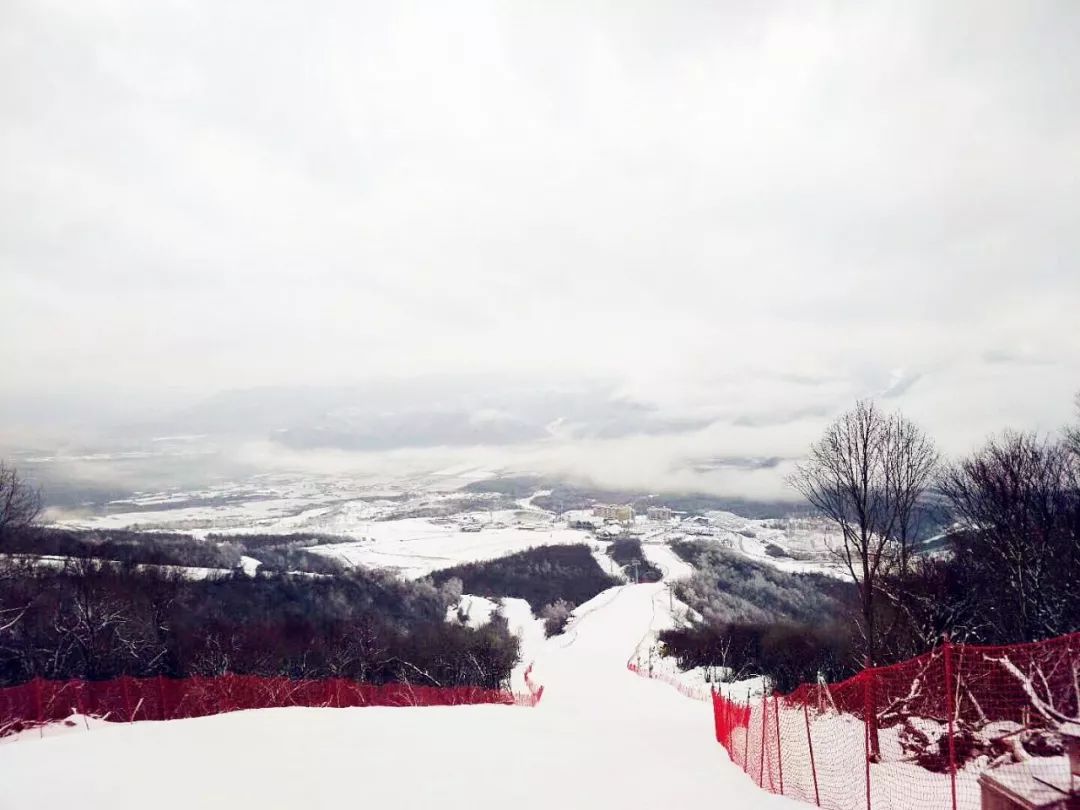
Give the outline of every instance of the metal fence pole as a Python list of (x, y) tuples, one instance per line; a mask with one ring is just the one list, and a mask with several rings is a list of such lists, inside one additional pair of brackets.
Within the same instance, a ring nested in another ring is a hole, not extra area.
[(749, 768), (748, 752), (750, 728), (750, 694), (748, 689), (747, 694), (746, 708), (747, 710), (746, 714), (747, 716), (746, 731), (744, 737), (744, 753), (742, 766), (744, 771), (748, 774), (750, 773)]
[(776, 728), (777, 746), (778, 774), (779, 778), (780, 794), (784, 794), (783, 764), (782, 759), (782, 741), (780, 729), (778, 703), (778, 698), (774, 695), (773, 699), (775, 724)]
[(767, 699), (763, 690), (762, 697), (762, 712), (761, 735), (761, 742), (759, 768), (759, 787), (763, 787), (764, 773), (764, 757), (766, 729)]
[(871, 714), (874, 710), (871, 694), (871, 686), (872, 670), (866, 669), (862, 674), (864, 682), (864, 746), (866, 801), (867, 810), (871, 810), (871, 771), (870, 767), (871, 757), (871, 725), (872, 719)]
[(809, 755), (813, 779), (815, 795), (815, 802), (820, 808), (820, 799), (816, 767), (812, 742), (811, 732), (806, 703), (804, 702), (803, 706)]
[(127, 676), (120, 676), (120, 681), (125, 713), (129, 723), (133, 721), (131, 701), (129, 687), (129, 680)]
[(952, 808), (956, 810), (957, 806), (956, 777), (956, 759), (954, 725), (955, 703), (954, 691), (955, 687), (955, 678), (953, 664), (953, 646), (946, 634), (943, 641), (948, 737), (949, 767)]
[(42, 692), (42, 680), (40, 676), (36, 676), (33, 682), (33, 691), (37, 721), (38, 725), (42, 725), (44, 721), (44, 710)]

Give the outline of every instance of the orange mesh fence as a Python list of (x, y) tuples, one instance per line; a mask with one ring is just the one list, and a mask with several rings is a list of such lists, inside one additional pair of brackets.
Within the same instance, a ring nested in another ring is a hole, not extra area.
[(76, 713), (121, 722), (189, 718), (246, 709), (289, 707), (434, 706), (489, 704), (536, 706), (544, 690), (533, 682), (530, 666), (525, 675), (527, 694), (471, 687), (437, 687), (395, 683), (375, 685), (337, 678), (312, 680), (236, 675), (175, 679), (162, 677), (144, 678), (122, 677), (106, 681), (52, 681), (37, 679), (21, 685), (0, 689), (0, 736), (34, 726), (62, 720)]
[(1022, 806), (1053, 806), (1079, 794), (1080, 780), (1072, 778), (1065, 744), (1080, 728), (1080, 633), (1041, 642), (1007, 646), (943, 645), (922, 656), (893, 666), (868, 669), (841, 684), (805, 684), (787, 695), (772, 695), (743, 701), (713, 694), (716, 737), (736, 764), (766, 790), (836, 810), (899, 808), (906, 810), (976, 809), (1002, 801)]

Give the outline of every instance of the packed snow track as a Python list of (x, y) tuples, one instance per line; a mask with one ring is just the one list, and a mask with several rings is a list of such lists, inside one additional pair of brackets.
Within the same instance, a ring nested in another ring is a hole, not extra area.
[(240, 712), (187, 720), (102, 725), (39, 739), (29, 736), (0, 745), (0, 809), (80, 807), (84, 810), (226, 808), (437, 808), (441, 810), (589, 808), (794, 808), (798, 804), (759, 790), (715, 742), (709, 706), (684, 697), (665, 684), (635, 677), (624, 664), (653, 619), (653, 599), (666, 584), (613, 587), (579, 608), (566, 633), (541, 644), (533, 672), (546, 689), (542, 703), (535, 709), (496, 706), (330, 709), (291, 708)]

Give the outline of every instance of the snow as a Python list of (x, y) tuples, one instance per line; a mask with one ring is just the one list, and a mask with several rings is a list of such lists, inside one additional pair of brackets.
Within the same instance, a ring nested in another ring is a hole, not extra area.
[[(862, 721), (851, 715), (829, 713), (819, 714), (813, 711), (808, 714), (815, 753), (818, 787), (823, 800), (830, 796), (830, 803), (842, 807), (865, 806), (865, 730)], [(880, 730), (881, 749), (884, 761), (871, 766), (871, 794), (873, 807), (892, 807), (902, 805), (907, 810), (938, 810), (951, 804), (950, 775), (930, 772), (913, 762), (898, 761), (902, 756), (897, 736), (899, 727)], [(780, 737), (785, 789), (813, 798), (814, 790), (806, 739), (806, 716), (801, 707), (785, 707), (780, 703), (778, 725)], [(760, 700), (751, 702), (748, 742), (744, 730), (736, 730), (731, 740), (737, 752), (744, 746), (751, 752), (760, 750), (762, 715)], [(958, 803), (963, 807), (979, 805), (977, 775), (960, 773), (957, 779)], [(765, 756), (765, 780), (776, 779), (778, 770), (774, 754)], [(751, 761), (751, 773), (757, 775), (759, 764)], [(768, 718), (770, 723), (776, 722), (770, 704)]]
[(714, 736), (709, 706), (685, 698), (665, 684), (635, 677), (624, 664), (652, 620), (654, 599), (664, 593), (664, 584), (613, 587), (579, 608), (566, 633), (537, 644), (534, 678), (545, 685), (544, 700), (534, 709), (496, 706), (333, 709), (294, 708), (240, 712), (190, 720), (93, 725), (80, 733), (78, 723), (60, 736), (28, 737), (0, 747), (0, 807), (22, 807), (126, 810), (153, 805), (158, 810), (200, 808), (338, 808), (352, 805), (455, 809), (499, 806), (525, 810), (576, 807), (658, 808), (713, 804), (766, 810), (799, 807), (790, 800), (760, 791), (728, 758)]
[(262, 564), (260, 560), (245, 555), (241, 555), (241, 563), (242, 569), (247, 576), (255, 576), (257, 570)]
[(51, 738), (73, 734), (79, 734), (92, 729), (104, 729), (113, 725), (105, 720), (95, 717), (73, 714), (65, 721), (27, 729), (0, 737), (0, 746), (14, 744), (20, 741)]
[(457, 605), (447, 609), (448, 620), (456, 620), (460, 613), (464, 615), (466, 627), (480, 628), (489, 622), (492, 616), (500, 607), (497, 602), (482, 596), (463, 594)]
[[(0, 807), (160, 807), (335, 807), (356, 803), (424, 807), (672, 807), (716, 802), (746, 808), (795, 807), (789, 801), (760, 791), (714, 740), (710, 705), (685, 698), (671, 684), (701, 698), (712, 686), (740, 700), (763, 694), (763, 679), (716, 684), (717, 671), (679, 671), (673, 660), (657, 655), (657, 634), (692, 614), (670, 591), (667, 583), (694, 573), (666, 543), (683, 534), (702, 534), (760, 561), (785, 570), (838, 574), (824, 523), (811, 519), (750, 520), (727, 512), (713, 512), (691, 524), (649, 524), (643, 535), (643, 555), (663, 572), (664, 583), (611, 588), (575, 610), (565, 633), (546, 640), (542, 623), (523, 600), (464, 595), (459, 606), (470, 626), (482, 626), (498, 609), (520, 641), (521, 660), (511, 675), (512, 689), (525, 692), (524, 672), (532, 664), (532, 680), (545, 686), (544, 699), (536, 709), (485, 706), (412, 709), (277, 709), (188, 720), (117, 725), (83, 717), (6, 738), (0, 748)], [(265, 481), (256, 487), (229, 485), (197, 493), (147, 493), (115, 507), (153, 509), (68, 520), (67, 525), (170, 528), (192, 532), (322, 532), (344, 534), (354, 540), (309, 550), (355, 564), (393, 569), (410, 578), (461, 563), (500, 557), (532, 546), (586, 542), (602, 569), (619, 571), (601, 543), (582, 530), (568, 529), (531, 503), (542, 491), (516, 501), (517, 509), (463, 513), (447, 518), (385, 518), (462, 495), (421, 481), (406, 503), (385, 498), (402, 494), (401, 488)], [(861, 755), (864, 729), (856, 718), (825, 715), (811, 719), (816, 749), (854, 753), (818, 758), (822, 795), (859, 797), (866, 791), (861, 768), (851, 768)], [(881, 730), (883, 763), (872, 768), (875, 803), (902, 795), (909, 810), (942, 806), (949, 779), (901, 761), (895, 728)], [(780, 711), (786, 785), (811, 790), (804, 756), (805, 720), (801, 711)], [(752, 751), (761, 721), (759, 701), (748, 740)], [(976, 788), (966, 773), (958, 786), (965, 799)], [(654, 679), (638, 677), (625, 669), (629, 658)], [(212, 576), (214, 569), (184, 569), (187, 576)], [(244, 556), (243, 569), (252, 575), (259, 562)], [(467, 521), (481, 524), (479, 533), (459, 531)], [(914, 801), (910, 787), (917, 782), (926, 801)], [(469, 472), (450, 468), (438, 475), (459, 478)], [(792, 556), (768, 555), (768, 545), (776, 545)], [(748, 741), (744, 732), (736, 732), (736, 746)], [(203, 499), (208, 504), (166, 508)], [(220, 504), (240, 494), (252, 499)], [(41, 564), (62, 564), (63, 560), (42, 558)]]
[[(60, 555), (30, 555), (29, 554), (0, 554), (0, 560), (15, 560), (28, 562), (39, 567), (61, 569), (70, 566), (76, 566), (90, 562), (94, 564), (119, 568), (123, 567), (124, 563), (112, 560), (102, 560)], [(136, 571), (151, 571), (163, 574), (175, 574), (190, 580), (202, 580), (230, 576), (233, 569), (144, 563), (134, 565)], [(250, 564), (245, 564), (244, 569), (248, 570)], [(242, 560), (252, 560), (245, 556)], [(253, 560), (256, 564), (260, 564), (257, 560)]]
[(511, 688), (514, 692), (523, 693), (529, 691), (525, 681), (525, 671), (534, 664), (536, 657), (541, 654), (547, 640), (543, 620), (535, 617), (527, 600), (516, 598), (503, 598), (501, 612), (507, 620), (509, 630), (519, 638), (519, 663), (514, 669), (511, 676)]
[(590, 550), (593, 557), (602, 571), (618, 580), (623, 582), (627, 581), (627, 577), (621, 566), (607, 553), (612, 543), (603, 541), (594, 541), (590, 546)]
[(667, 546), (656, 543), (643, 543), (643, 552), (650, 562), (660, 568), (664, 576), (663, 586), (653, 597), (651, 618), (629, 661), (635, 664), (642, 676), (664, 682), (683, 690), (684, 694), (703, 700), (709, 699), (709, 693), (713, 688), (726, 696), (736, 696), (741, 699), (762, 694), (766, 687), (765, 679), (759, 676), (732, 682), (718, 680), (728, 672), (718, 667), (700, 667), (688, 670), (680, 670), (675, 659), (661, 655), (659, 647), (659, 634), (664, 630), (685, 624), (689, 618), (699, 618), (699, 614), (675, 596), (670, 587), (671, 581), (691, 576), (694, 570)]
[(468, 562), (497, 558), (535, 546), (584, 543), (590, 539), (586, 532), (572, 529), (551, 527), (533, 531), (524, 531), (512, 526), (489, 528), (485, 526), (480, 532), (461, 532), (459, 524), (420, 518), (373, 522), (364, 527), (365, 539), (357, 542), (313, 547), (311, 552), (341, 559), (351, 564), (369, 567), (393, 569), (410, 578), (419, 578), (436, 570)]
[[(516, 509), (459, 512), (447, 517), (422, 518), (409, 516), (429, 513), (466, 497), (475, 509), (504, 500), (495, 493), (464, 492), (455, 488), (466, 481), (492, 477), (490, 470), (452, 467), (427, 475), (384, 481), (312, 476), (260, 476), (198, 490), (147, 492), (109, 504), (108, 514), (59, 516), (55, 525), (88, 529), (132, 528), (183, 531), (202, 538), (208, 534), (309, 532), (343, 535), (353, 543), (317, 550), (355, 564), (391, 568), (412, 579), (463, 562), (489, 559), (540, 544), (589, 541), (590, 533), (570, 528), (551, 513), (534, 505), (534, 499), (550, 492), (542, 489), (516, 501)], [(753, 559), (788, 572), (817, 572), (844, 577), (830, 548), (829, 524), (817, 518), (791, 517), (752, 520), (727, 511), (713, 511), (701, 516), (659, 522), (639, 517), (630, 531), (657, 548), (680, 536), (699, 536), (712, 539)], [(467, 523), (483, 527), (466, 541), (458, 530)], [(577, 510), (565, 516), (599, 522), (588, 510)], [(596, 533), (621, 534), (622, 528), (598, 526)], [(685, 564), (668, 556), (675, 568), (685, 570)], [(608, 571), (611, 566), (597, 554), (598, 561)]]
[[(830, 524), (822, 518), (791, 518), (749, 519), (728, 511), (712, 511), (707, 513), (707, 534), (723, 544), (751, 558), (789, 573), (818, 573), (840, 577), (845, 576), (832, 549), (838, 539), (834, 528), (830, 535)], [(777, 546), (790, 556), (773, 556), (766, 552), (769, 545)]]
[(687, 578), (693, 574), (694, 568), (684, 561), (666, 544), (650, 542), (643, 542), (642, 551), (647, 560), (661, 570), (666, 580)]

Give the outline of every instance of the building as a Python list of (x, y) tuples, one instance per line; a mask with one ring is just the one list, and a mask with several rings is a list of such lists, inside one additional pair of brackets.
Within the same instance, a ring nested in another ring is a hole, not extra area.
[(670, 521), (674, 514), (670, 508), (657, 506), (650, 506), (647, 510), (647, 516), (649, 520), (660, 521)]
[(564, 517), (567, 523), (568, 528), (576, 529), (593, 530), (600, 528), (603, 524), (603, 518), (593, 515), (589, 510), (571, 510), (564, 513)]
[(592, 513), (595, 516), (607, 520), (614, 520), (624, 523), (632, 523), (634, 519), (634, 510), (632, 505), (619, 505), (597, 504), (593, 506)]

